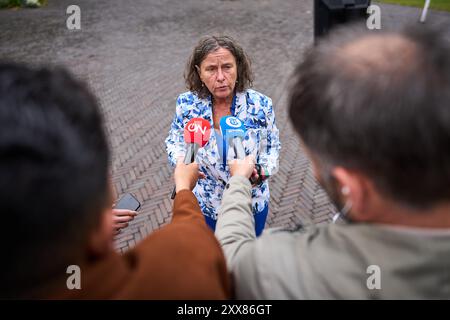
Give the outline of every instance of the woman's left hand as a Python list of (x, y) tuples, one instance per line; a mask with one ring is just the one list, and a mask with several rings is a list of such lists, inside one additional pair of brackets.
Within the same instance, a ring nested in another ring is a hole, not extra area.
[(256, 186), (257, 185), (259, 180), (259, 176), (258, 172), (256, 168), (254, 168), (253, 171), (252, 175), (250, 177), (250, 181), (252, 181), (252, 186)]

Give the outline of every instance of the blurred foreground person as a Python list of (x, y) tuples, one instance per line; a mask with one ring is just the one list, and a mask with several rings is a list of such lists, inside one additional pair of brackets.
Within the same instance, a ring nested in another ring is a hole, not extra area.
[[(252, 206), (255, 219), (255, 232), (258, 237), (263, 231), (269, 210), (270, 195), (268, 178), (274, 175), (278, 169), (278, 159), (281, 146), (279, 139), (279, 131), (276, 125), (275, 114), (271, 98), (250, 88), (253, 81), (253, 74), (249, 57), (236, 40), (228, 36), (207, 36), (202, 38), (194, 49), (187, 65), (185, 77), (186, 83), (190, 91), (184, 93), (179, 96), (176, 103), (176, 113), (166, 143), (170, 164), (174, 165), (178, 156), (184, 156), (186, 147), (183, 137), (187, 123), (193, 118), (200, 117), (209, 122), (212, 128), (208, 143), (197, 153), (196, 158), (200, 166), (200, 171), (205, 175), (205, 179), (201, 179), (193, 191), (199, 202), (207, 224), (215, 231), (217, 213), (225, 186), (231, 175), (226, 161), (229, 144), (221, 129), (221, 118), (228, 116), (234, 116), (244, 124), (245, 132), (242, 143), (244, 154), (254, 154), (261, 170), (255, 170), (251, 178), (257, 178), (252, 189)], [(234, 158), (240, 158), (235, 153)]]
[(347, 28), (309, 51), (295, 73), (296, 82), (292, 89), (289, 110), (291, 120), (313, 165), (315, 175), (339, 210), (335, 223), (306, 230), (269, 232), (256, 239), (251, 207), (251, 188), (248, 178), (253, 169), (252, 158), (243, 163), (233, 162), (230, 169), (232, 177), (225, 191), (215, 234), (221, 243), (234, 278), (237, 298), (252, 299), (450, 299), (450, 46), (439, 33), (418, 29), (410, 29), (400, 33), (380, 33), (358, 34)]
[[(113, 228), (112, 191), (108, 176), (109, 151), (101, 114), (96, 99), (85, 86), (61, 69), (35, 69), (13, 64), (0, 64), (0, 211), (3, 215), (2, 222), (5, 227), (0, 234), (6, 257), (1, 264), (0, 279), (0, 298), (72, 298), (95, 299), (216, 299), (227, 298), (230, 291), (223, 254), (214, 235), (206, 225), (200, 208), (192, 190), (198, 178), (198, 166), (179, 164), (174, 174), (177, 193), (174, 204), (173, 219), (170, 224), (154, 232), (126, 254), (120, 255), (113, 250)], [(77, 268), (81, 271), (79, 287), (73, 277)]]

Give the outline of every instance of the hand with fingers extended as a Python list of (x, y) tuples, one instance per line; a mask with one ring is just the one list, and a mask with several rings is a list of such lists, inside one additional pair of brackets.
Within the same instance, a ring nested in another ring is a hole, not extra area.
[(120, 232), (120, 230), (128, 226), (128, 223), (134, 219), (138, 212), (134, 211), (125, 209), (112, 209), (113, 215), (113, 229), (115, 233), (116, 234)]

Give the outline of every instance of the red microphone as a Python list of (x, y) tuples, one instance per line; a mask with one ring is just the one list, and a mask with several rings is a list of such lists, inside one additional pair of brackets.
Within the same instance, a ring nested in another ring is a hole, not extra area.
[[(184, 131), (184, 138), (185, 142), (188, 146), (193, 144), (198, 146), (198, 148), (202, 147), (209, 141), (210, 135), (211, 125), (210, 127), (210, 122), (202, 118), (192, 118), (186, 125)], [(184, 162), (187, 164), (189, 163)]]
[[(189, 164), (194, 162), (197, 151), (202, 147), (209, 141), (211, 128), (210, 122), (202, 118), (192, 118), (186, 125), (184, 129), (184, 140), (186, 144), (186, 151), (184, 160), (184, 164)], [(174, 199), (176, 194), (176, 188), (174, 187), (172, 194), (171, 199)]]

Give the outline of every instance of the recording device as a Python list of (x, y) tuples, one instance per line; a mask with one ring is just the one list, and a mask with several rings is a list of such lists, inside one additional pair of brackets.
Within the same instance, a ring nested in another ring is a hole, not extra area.
[(140, 203), (133, 194), (129, 193), (128, 193), (124, 195), (123, 195), (117, 203), (114, 208), (117, 209), (125, 209), (129, 210), (136, 211), (140, 208), (141, 204)]
[[(257, 185), (263, 182), (263, 176), (262, 171), (264, 170), (261, 166), (260, 164), (255, 164), (255, 168), (258, 174), (258, 179), (252, 177), (249, 179), (252, 184)], [(264, 178), (268, 178), (266, 177), (264, 176)]]
[[(184, 164), (189, 164), (193, 162), (198, 151), (202, 146), (203, 148), (209, 140), (211, 127), (210, 122), (202, 118), (192, 118), (186, 125), (184, 129), (184, 140), (186, 144), (186, 151), (184, 159)], [(174, 187), (171, 197), (171, 199), (174, 199), (176, 194), (176, 187)]]

